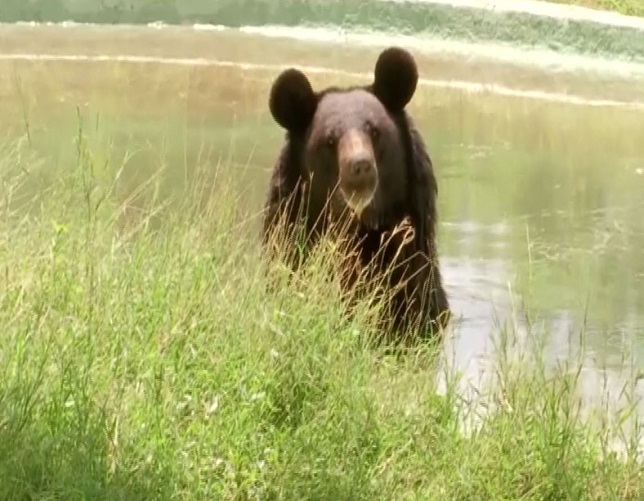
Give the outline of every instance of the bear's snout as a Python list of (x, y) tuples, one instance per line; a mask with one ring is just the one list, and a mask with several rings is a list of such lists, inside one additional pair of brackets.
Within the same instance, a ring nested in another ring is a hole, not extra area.
[(377, 167), (372, 143), (370, 137), (364, 132), (357, 130), (348, 130), (341, 138), (338, 145), (339, 175), (339, 186), (347, 204), (359, 214), (370, 203), (374, 196), (378, 182)]
[(357, 184), (361, 184), (365, 178), (371, 174), (371, 170), (374, 168), (372, 159), (366, 156), (358, 157), (352, 159), (349, 168), (349, 177)]

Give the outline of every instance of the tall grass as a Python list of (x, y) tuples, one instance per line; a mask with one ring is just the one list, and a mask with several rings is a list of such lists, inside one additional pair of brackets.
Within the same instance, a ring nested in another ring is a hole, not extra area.
[(462, 433), (462, 421), (472, 409), (457, 391), (457, 375), (447, 374), (447, 391), (437, 393), (437, 358), (430, 348), (418, 347), (403, 356), (391, 357), (364, 340), (372, 330), (369, 308), (347, 317), (341, 305), (336, 281), (328, 279), (326, 263), (334, 256), (325, 246), (302, 268), (300, 280), (290, 280), (282, 268), (261, 263), (251, 215), (236, 204), (239, 193), (222, 170), (213, 183), (198, 175), (169, 207), (158, 197), (160, 176), (126, 196), (119, 184), (121, 169), (91, 147), (80, 129), (76, 145), (76, 163), (55, 177), (25, 141), (5, 145), (0, 161), (2, 180), (0, 247), (0, 323), (3, 327), (0, 348), (0, 499), (133, 499), (311, 500), (500, 499), (640, 499), (642, 468), (632, 447), (624, 460), (606, 452), (607, 434), (585, 425), (576, 411), (575, 374), (566, 369), (551, 375), (535, 355), (531, 364), (514, 365), (500, 356), (499, 381), (488, 396), (492, 407), (472, 433)]

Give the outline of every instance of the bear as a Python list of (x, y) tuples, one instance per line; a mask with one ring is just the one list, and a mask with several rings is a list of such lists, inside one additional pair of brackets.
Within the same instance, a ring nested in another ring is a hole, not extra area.
[[(327, 88), (316, 92), (304, 73), (293, 67), (283, 70), (271, 85), (268, 103), (272, 118), (286, 133), (270, 177), (262, 227), (262, 244), (266, 250), (280, 223), (282, 229), (300, 227), (304, 232), (303, 255), (337, 222), (341, 223), (355, 250), (353, 257), (348, 259), (343, 289), (350, 289), (361, 275), (378, 290), (386, 292), (386, 328), (397, 335), (418, 334), (423, 339), (443, 332), (451, 317), (448, 298), (442, 282), (436, 246), (437, 207), (438, 185), (428, 150), (406, 107), (415, 93), (419, 77), (416, 61), (408, 50), (393, 46), (382, 51), (376, 61), (373, 80), (371, 84)], [(298, 268), (293, 247), (286, 252), (292, 270)]]

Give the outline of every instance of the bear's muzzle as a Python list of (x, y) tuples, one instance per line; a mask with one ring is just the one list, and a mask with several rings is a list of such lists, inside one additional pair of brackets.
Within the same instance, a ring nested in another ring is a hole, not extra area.
[(378, 174), (372, 141), (368, 134), (356, 129), (351, 129), (341, 136), (338, 145), (339, 188), (347, 204), (359, 217), (363, 210), (370, 204), (374, 197), (378, 184)]

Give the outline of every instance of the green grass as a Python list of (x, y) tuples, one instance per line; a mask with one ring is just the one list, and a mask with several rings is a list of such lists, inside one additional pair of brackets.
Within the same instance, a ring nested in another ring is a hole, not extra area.
[(549, 0), (555, 3), (574, 5), (617, 12), (623, 14), (644, 17), (644, 1), (640, 0)]
[[(4, 326), (0, 348), (0, 500), (102, 499), (315, 500), (499, 499), (528, 500), (640, 499), (642, 492), (642, 469), (631, 447), (623, 460), (606, 451), (610, 429), (585, 425), (576, 410), (574, 388), (578, 373), (573, 366), (548, 372), (535, 345), (527, 363), (513, 364), (507, 343), (500, 343), (499, 383), (489, 395), (492, 409), (474, 434), (461, 433), (461, 422), (472, 408), (456, 392), (457, 375), (448, 374), (447, 392), (439, 396), (435, 382), (437, 362), (430, 348), (418, 348), (394, 358), (366, 341), (371, 330), (371, 307), (358, 308), (354, 316), (343, 315), (336, 280), (329, 280), (325, 265), (333, 254), (324, 247), (304, 269), (299, 280), (287, 282), (283, 269), (261, 265), (250, 215), (235, 205), (240, 193), (221, 170), (213, 183), (201, 169), (167, 206), (158, 197), (161, 172), (129, 197), (119, 186), (119, 166), (110, 165), (110, 156), (78, 135), (75, 164), (54, 171), (23, 141), (6, 145), (0, 155), (2, 179), (0, 247), (0, 323)], [(268, 291), (268, 279), (282, 285)]]

